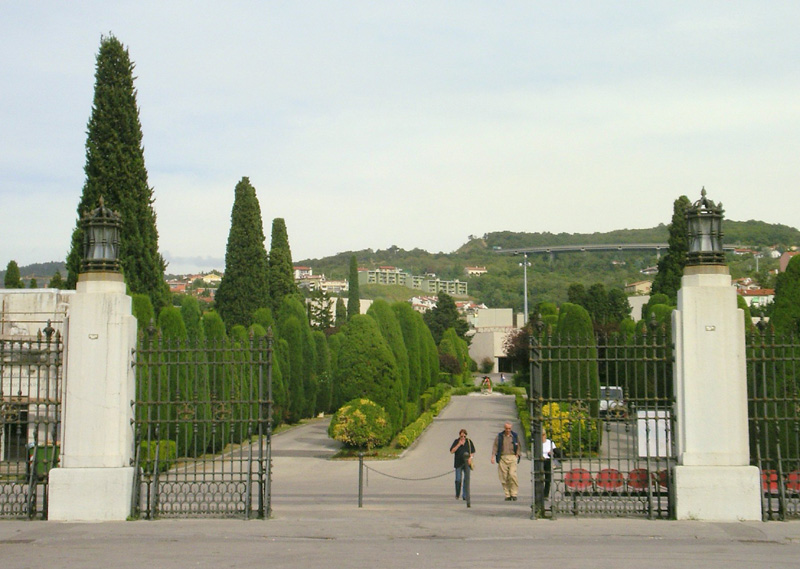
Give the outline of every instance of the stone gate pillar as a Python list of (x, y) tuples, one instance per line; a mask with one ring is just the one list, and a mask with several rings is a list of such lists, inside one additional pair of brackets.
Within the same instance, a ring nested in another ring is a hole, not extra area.
[[(691, 263), (693, 255), (691, 247), (678, 296), (678, 305), (672, 319), (676, 359), (674, 369), (677, 435), (676, 440), (678, 464), (675, 473), (676, 514), (678, 519), (716, 520), (727, 521), (761, 520), (761, 494), (759, 468), (750, 465), (744, 323), (744, 314), (737, 306), (736, 294), (720, 245), (716, 254), (699, 248), (694, 252), (695, 264)], [(719, 254), (713, 263), (704, 264), (703, 257)], [(698, 240), (709, 235), (692, 234), (690, 227), (690, 236)], [(721, 219), (721, 203), (717, 213)]]
[(124, 520), (130, 515), (134, 476), (133, 459), (134, 454), (133, 405), (135, 394), (134, 372), (131, 365), (132, 351), (135, 347), (137, 326), (132, 313), (132, 303), (120, 270), (119, 253), (121, 219), (120, 214), (106, 207), (101, 196), (99, 207), (83, 215), (84, 243), (83, 258), (75, 294), (72, 298), (66, 323), (64, 375), (62, 399), (61, 465), (49, 473), (48, 519), (66, 521)]
[(50, 471), (48, 519), (64, 521), (124, 520), (130, 515), (134, 473), (132, 462), (134, 446), (133, 418), (134, 378), (131, 360), (136, 338), (136, 320), (131, 313), (131, 301), (120, 273), (83, 273), (78, 280), (76, 294), (72, 297), (66, 326), (64, 390), (62, 396), (62, 434), (60, 466)]

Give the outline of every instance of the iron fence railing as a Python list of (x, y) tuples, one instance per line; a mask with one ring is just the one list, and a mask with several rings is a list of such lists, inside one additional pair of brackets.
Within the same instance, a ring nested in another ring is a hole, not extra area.
[[(537, 460), (532, 462), (533, 516), (588, 515), (611, 516), (643, 516), (651, 518), (670, 518), (674, 516), (673, 483), (675, 460), (674, 440), (675, 422), (672, 382), (673, 352), (669, 331), (660, 326), (634, 333), (555, 336), (542, 332), (531, 345), (531, 381), (532, 453)], [(544, 446), (535, 442), (542, 434), (557, 447), (552, 458), (535, 456)]]
[(49, 471), (58, 464), (59, 458), (62, 354), (63, 350), (61, 334), (48, 323), (34, 338), (26, 337), (0, 338), (0, 472), (0, 518), (46, 519)]
[(163, 338), (152, 330), (140, 340), (135, 356), (137, 391), (135, 406), (136, 455), (135, 462), (137, 476), (132, 507), (133, 515), (149, 519), (161, 517), (271, 517), (270, 485), (272, 402), (272, 336), (252, 337), (238, 341), (221, 340), (199, 341)]
[(751, 463), (759, 467), (761, 473), (762, 495), (762, 515), (765, 520), (796, 518), (800, 517), (800, 338), (792, 335), (783, 336), (766, 329), (747, 336), (747, 366), (749, 426)]

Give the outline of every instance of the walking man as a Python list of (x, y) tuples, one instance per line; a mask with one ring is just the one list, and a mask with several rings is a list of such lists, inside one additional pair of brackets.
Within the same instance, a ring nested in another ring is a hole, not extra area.
[(498, 434), (494, 441), (492, 450), (491, 463), (498, 465), (498, 473), (505, 495), (505, 501), (516, 501), (518, 492), (517, 465), (520, 459), (520, 446), (518, 436), (516, 432), (512, 431), (512, 426), (510, 422), (506, 422), (504, 426), (504, 430)]

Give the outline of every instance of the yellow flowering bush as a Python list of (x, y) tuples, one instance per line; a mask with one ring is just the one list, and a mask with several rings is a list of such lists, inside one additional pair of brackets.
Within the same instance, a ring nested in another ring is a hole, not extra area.
[(387, 412), (380, 406), (366, 398), (356, 398), (344, 404), (333, 416), (328, 428), (328, 435), (332, 438), (341, 442), (346, 446), (368, 450), (386, 445), (390, 441), (392, 434)]

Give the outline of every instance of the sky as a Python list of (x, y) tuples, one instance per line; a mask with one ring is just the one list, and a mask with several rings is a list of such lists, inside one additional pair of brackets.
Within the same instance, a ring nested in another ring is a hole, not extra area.
[(96, 57), (102, 36), (113, 34), (127, 47), (133, 62), (148, 179), (154, 193), (160, 249), (172, 274), (223, 268), (235, 185), (245, 175), (257, 190), (268, 248), (273, 218), (285, 219), (294, 262), (350, 251), (396, 247), (450, 253), (475, 236), (495, 231), (591, 233), (668, 224), (676, 197), (699, 199), (701, 188), (724, 207), (726, 218), (800, 226), (800, 3), (793, 1), (439, 1), (173, 1), (23, 2), (0, 0), (0, 264), (27, 264), (65, 259), (84, 182), (86, 127), (91, 112)]

